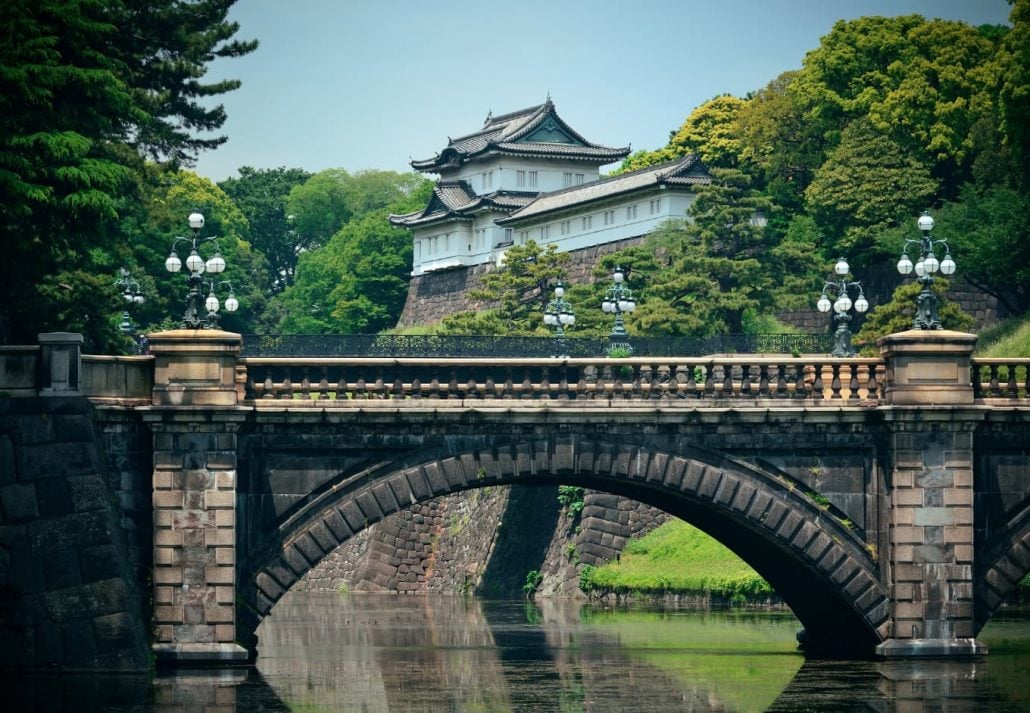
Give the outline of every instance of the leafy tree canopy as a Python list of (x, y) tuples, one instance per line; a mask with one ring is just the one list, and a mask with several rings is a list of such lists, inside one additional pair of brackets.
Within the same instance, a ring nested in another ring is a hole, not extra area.
[(886, 228), (908, 219), (929, 205), (939, 186), (927, 166), (865, 120), (856, 120), (844, 131), (839, 145), (831, 151), (827, 161), (820, 167), (805, 193), (809, 211), (835, 250), (859, 261), (868, 261), (875, 253), (876, 236)]
[(481, 288), (469, 291), (469, 297), (497, 307), (485, 312), (465, 312), (443, 318), (442, 332), (452, 334), (501, 334), (528, 335), (546, 333), (542, 320), (543, 311), (553, 294), (553, 287), (557, 280), (565, 278), (569, 254), (558, 251), (554, 243), (542, 248), (533, 239), (522, 245), (514, 245), (506, 251), (503, 267), (485, 274)]
[(244, 166), (239, 169), (239, 178), (229, 178), (218, 185), (236, 204), (247, 219), (249, 226), (247, 237), (252, 246), (266, 257), (269, 265), (271, 289), (273, 293), (279, 293), (293, 282), (297, 259), (303, 248), (300, 237), (288, 217), (286, 208), (287, 200), (292, 189), (306, 182), (313, 175), (301, 169), (280, 167), (272, 169), (260, 169)]
[(143, 156), (158, 156), (174, 164), (191, 160), (198, 150), (221, 143), (220, 137), (199, 139), (194, 132), (218, 130), (225, 118), (221, 108), (201, 109), (196, 100), (211, 98), (236, 87), (235, 82), (201, 83), (205, 67), (215, 56), (232, 57), (251, 51), (257, 44), (230, 41), (238, 27), (225, 19), (232, 0), (14, 0), (0, 4), (0, 249), (16, 266), (0, 284), (0, 341), (31, 341), (39, 331), (82, 329), (92, 349), (113, 347), (109, 330), (92, 326), (106, 322), (109, 312), (95, 299), (80, 298), (85, 285), (96, 287), (107, 279), (93, 272), (107, 269), (118, 246), (116, 219), (132, 210), (127, 199), (144, 173)]
[(791, 90), (805, 111), (805, 117), (830, 137), (831, 145), (852, 120), (865, 118), (879, 131), (888, 135), (909, 153), (941, 170), (952, 171), (965, 164), (971, 146), (970, 130), (979, 118), (992, 110), (991, 90), (998, 84), (999, 66), (995, 60), (996, 44), (990, 36), (962, 22), (927, 20), (917, 15), (894, 17), (868, 17), (838, 22), (816, 49), (808, 53)]
[[(353, 215), (332, 235), (324, 246), (299, 254), (295, 282), (273, 301), (266, 324), (285, 333), (374, 333), (393, 327), (403, 307), (412, 265), (412, 243), (409, 231), (391, 226), (387, 219), (389, 213), (406, 213), (424, 205), (432, 189), (432, 182), (414, 175), (382, 171), (360, 172), (352, 176), (335, 170), (328, 175), (318, 174), (291, 192), (290, 205), (305, 204), (306, 210), (323, 199), (350, 201), (341, 209)], [(305, 218), (295, 218), (299, 233)], [(304, 191), (313, 181), (319, 190)]]

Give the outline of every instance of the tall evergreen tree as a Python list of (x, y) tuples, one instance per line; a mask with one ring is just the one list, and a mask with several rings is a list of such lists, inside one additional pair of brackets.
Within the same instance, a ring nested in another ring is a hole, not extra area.
[(255, 43), (229, 42), (238, 27), (225, 19), (232, 0), (10, 0), (0, 4), (0, 251), (13, 267), (0, 283), (0, 341), (32, 341), (39, 332), (54, 329), (85, 331), (91, 348), (108, 348), (114, 338), (118, 296), (111, 285), (117, 265), (116, 220), (125, 197), (132, 194), (142, 175), (143, 156), (159, 157), (174, 164), (191, 160), (198, 150), (215, 146), (224, 138), (195, 138), (194, 132), (216, 130), (226, 119), (222, 108), (204, 109), (196, 101), (236, 88), (236, 82), (201, 83), (205, 65), (217, 56), (237, 56), (253, 49)]

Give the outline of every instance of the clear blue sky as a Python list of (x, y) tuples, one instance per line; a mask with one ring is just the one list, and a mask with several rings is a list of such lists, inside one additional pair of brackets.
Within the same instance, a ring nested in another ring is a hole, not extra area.
[(918, 14), (979, 24), (1009, 24), (1007, 0), (520, 0), (503, 3), (479, 0), (239, 0), (229, 16), (241, 24), (239, 38), (260, 40), (258, 50), (243, 58), (215, 62), (207, 78), (238, 77), (244, 84), (222, 99), (229, 116), (222, 130), (230, 140), (219, 149), (202, 154), (195, 170), (216, 182), (235, 175), (239, 166), (302, 168), (313, 172), (327, 168), (410, 170), (409, 159), (430, 157), (446, 145), (447, 138), (478, 130), (488, 112), (503, 113), (542, 103), (549, 93), (562, 117), (591, 141), (612, 146), (632, 145), (634, 150), (659, 148), (695, 107), (720, 93), (740, 95), (762, 87), (785, 70), (796, 69), (837, 20), (870, 15)]

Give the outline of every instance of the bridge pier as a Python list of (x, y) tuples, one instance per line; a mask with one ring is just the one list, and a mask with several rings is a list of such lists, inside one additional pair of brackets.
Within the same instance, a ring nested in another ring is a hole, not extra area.
[(888, 488), (890, 532), (890, 551), (887, 558), (891, 611), (885, 639), (875, 650), (882, 657), (952, 657), (984, 655), (988, 650), (974, 639), (973, 587), (974, 583), (974, 524), (973, 431), (983, 418), (983, 411), (973, 407), (973, 390), (970, 381), (970, 360), (976, 336), (954, 332), (921, 330), (894, 334), (879, 341), (887, 365), (886, 418), (890, 431)]
[(150, 335), (150, 348), (156, 362), (152, 406), (143, 410), (143, 418), (153, 433), (154, 582), (154, 652), (157, 662), (181, 665), (246, 663), (251, 654), (236, 642), (236, 542), (237, 432), (247, 410), (238, 406), (234, 368), (241, 342), (240, 335), (216, 331), (178, 330)]

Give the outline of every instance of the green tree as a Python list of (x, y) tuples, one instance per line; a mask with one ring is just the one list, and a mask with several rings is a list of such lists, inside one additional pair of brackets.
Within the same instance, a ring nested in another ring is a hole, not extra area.
[(360, 217), (402, 201), (423, 186), (424, 179), (414, 173), (402, 174), (390, 171), (366, 170), (352, 175), (341, 167), (321, 171), (291, 190), (287, 203), (287, 210), (296, 233), (298, 250), (311, 250), (323, 245), (353, 217)]
[(553, 286), (556, 281), (565, 277), (570, 254), (559, 252), (554, 244), (543, 247), (532, 240), (523, 245), (514, 245), (506, 251), (503, 267), (485, 274), (481, 288), (469, 291), (470, 298), (497, 305), (492, 310), (460, 313), (444, 317), (442, 328), (443, 333), (528, 335), (545, 332), (542, 320), (543, 311), (553, 294)]
[(865, 120), (856, 120), (843, 132), (840, 143), (830, 154), (805, 192), (808, 208), (822, 232), (831, 241), (824, 247), (831, 252), (841, 252), (856, 261), (867, 261), (875, 257), (877, 236), (882, 230), (905, 220), (930, 204), (938, 186), (929, 169), (917, 156), (908, 152)]
[(715, 97), (696, 108), (686, 119), (679, 129), (670, 133), (669, 144), (658, 150), (637, 152), (628, 157), (613, 174), (624, 173), (696, 153), (707, 166), (728, 167), (737, 167), (742, 148), (737, 135), (736, 115), (745, 104), (745, 100), (726, 94)]
[(791, 71), (780, 75), (765, 87), (751, 94), (736, 114), (736, 132), (740, 142), (742, 165), (755, 168), (761, 173), (768, 195), (787, 212), (784, 216), (788, 223), (790, 218), (803, 210), (804, 192), (824, 159), (827, 141), (825, 134), (815, 130), (814, 122), (807, 120), (790, 87), (799, 72)]
[[(197, 79), (213, 56), (238, 56), (254, 46), (226, 41), (237, 29), (223, 20), (231, 1), (187, 3), (176, 0), (14, 0), (0, 4), (0, 249), (16, 268), (0, 284), (0, 341), (31, 341), (40, 330), (75, 330), (85, 332), (88, 349), (116, 348), (117, 295), (100, 287), (114, 276), (121, 248), (117, 219), (132, 212), (131, 196), (144, 172), (142, 153), (183, 161), (208, 143), (194, 141), (194, 132), (218, 129), (225, 112), (198, 116), (191, 107), (196, 97), (208, 99), (234, 87), (232, 83), (202, 84)], [(180, 37), (189, 47), (171, 41), (169, 26), (158, 32), (153, 24), (141, 25), (144, 17), (165, 17), (173, 26), (178, 17), (194, 13), (208, 24), (186, 23), (194, 31)], [(161, 71), (157, 65), (178, 53), (182, 72)], [(105, 310), (106, 298), (84, 296), (84, 291), (112, 296), (113, 308)], [(176, 127), (159, 141), (157, 127), (163, 122)]]
[(694, 222), (682, 223), (670, 222), (653, 233), (649, 240), (666, 251), (669, 257), (668, 266), (657, 273), (648, 288), (647, 298), (637, 310), (636, 322), (640, 328), (655, 333), (704, 336), (724, 332), (743, 333), (745, 313), (768, 311), (774, 303), (776, 279), (784, 272), (769, 260), (767, 238), (763, 228), (754, 217), (771, 209), (770, 202), (750, 187), (750, 177), (735, 169), (713, 169), (713, 183), (700, 189), (690, 212)]
[(940, 20), (928, 21), (917, 15), (896, 17), (869, 17), (837, 22), (818, 48), (808, 53), (791, 89), (814, 130), (827, 136), (830, 149), (842, 138), (844, 129), (855, 119), (866, 119), (879, 132), (897, 144), (904, 153), (929, 166), (936, 177), (945, 179), (947, 186), (956, 186), (967, 174), (972, 143), (970, 131), (980, 118), (993, 112), (992, 88), (998, 84), (997, 35), (980, 31), (964, 23)]
[(1025, 189), (1030, 183), (1030, 123), (1027, 119), (1030, 115), (1030, 0), (1010, 0), (1012, 7), (1010, 17), (1013, 27), (1004, 37), (999, 55), (1001, 124), (1006, 141), (1018, 163), (1019, 169), (1019, 185)]
[(968, 184), (962, 191), (959, 201), (945, 203), (935, 213), (936, 227), (933, 236), (947, 241), (958, 264), (957, 276), (996, 298), (1010, 315), (1019, 315), (1030, 311), (1030, 224), (1026, 221), (1030, 211), (1030, 198), (1023, 192), (1000, 186), (983, 189)]
[(291, 190), (307, 181), (312, 176), (309, 172), (295, 168), (256, 169), (248, 166), (239, 168), (239, 178), (231, 178), (219, 183), (219, 187), (236, 203), (248, 221), (247, 238), (252, 247), (264, 255), (268, 262), (271, 292), (276, 295), (293, 283), (297, 260), (303, 248), (297, 232), (288, 217), (286, 205)]
[[(344, 224), (322, 247), (305, 252), (299, 256), (295, 282), (273, 301), (265, 325), (286, 333), (375, 333), (395, 326), (405, 300), (412, 264), (412, 243), (409, 231), (392, 227), (386, 218), (389, 213), (406, 213), (425, 205), (432, 188), (432, 182), (410, 174), (377, 171), (354, 174), (349, 193), (353, 204), (366, 212)], [(384, 179), (394, 180), (393, 188), (383, 185)]]
[(259, 42), (232, 39), (239, 29), (238, 23), (227, 21), (228, 12), (237, 0), (119, 0), (102, 3), (107, 9), (110, 22), (118, 28), (117, 40), (112, 47), (114, 57), (122, 63), (121, 77), (132, 92), (135, 121), (122, 138), (142, 155), (177, 166), (192, 165), (199, 151), (213, 149), (224, 143), (228, 137), (210, 134), (219, 130), (227, 119), (223, 104), (211, 104), (210, 99), (239, 88), (241, 82), (233, 78), (209, 83), (202, 82), (210, 63), (215, 59), (240, 57), (255, 50)]

